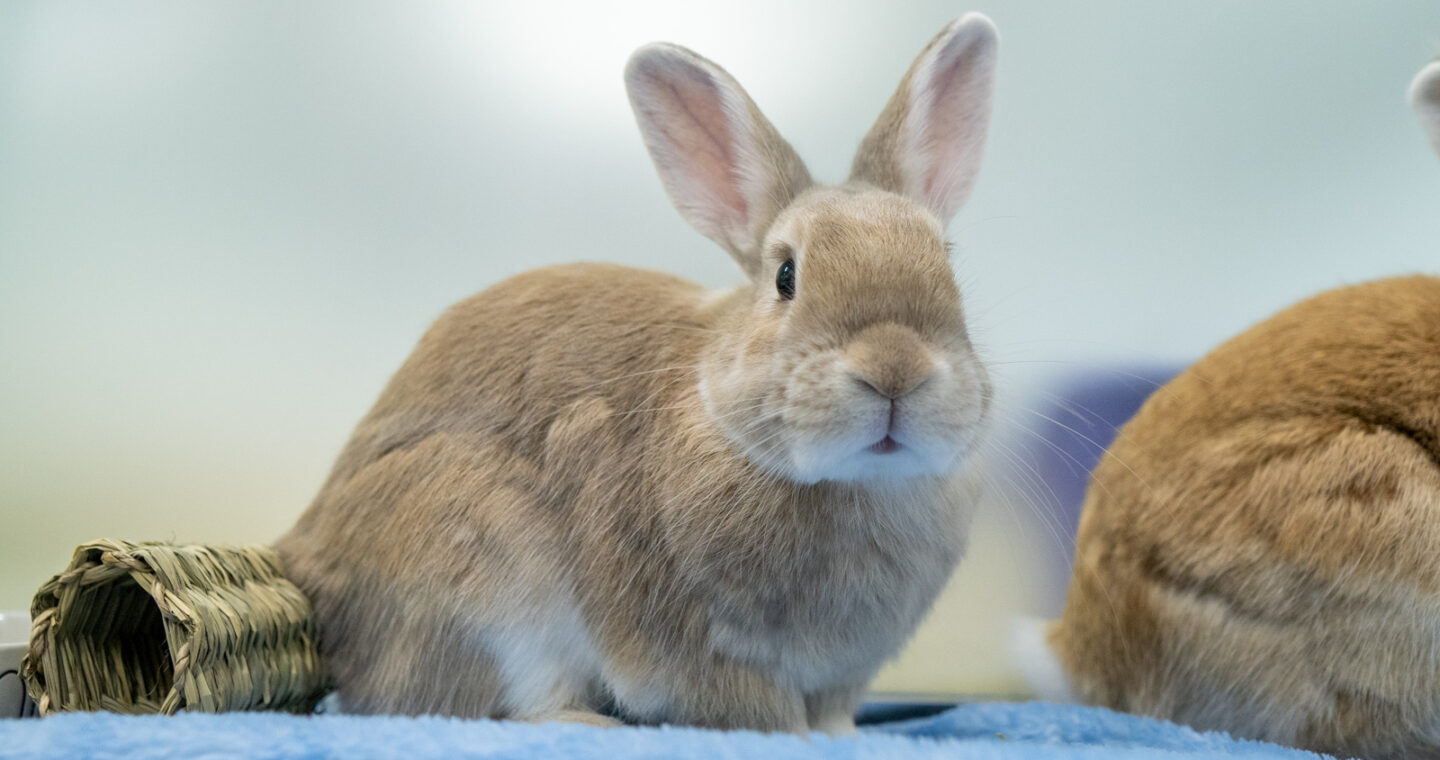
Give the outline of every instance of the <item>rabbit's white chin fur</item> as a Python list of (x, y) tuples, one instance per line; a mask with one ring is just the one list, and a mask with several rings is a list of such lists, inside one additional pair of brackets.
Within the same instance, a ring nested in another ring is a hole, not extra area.
[(872, 450), (873, 442), (860, 449), (845, 451), (830, 447), (805, 448), (792, 451), (793, 479), (800, 483), (811, 484), (822, 481), (852, 482), (946, 475), (955, 470), (961, 459), (958, 449), (938, 450), (934, 447), (923, 448), (907, 445), (899, 439), (899, 448), (887, 453), (878, 453)]

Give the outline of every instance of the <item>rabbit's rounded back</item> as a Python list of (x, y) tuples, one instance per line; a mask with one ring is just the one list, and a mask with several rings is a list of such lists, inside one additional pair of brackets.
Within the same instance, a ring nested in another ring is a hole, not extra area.
[(960, 556), (973, 494), (961, 468), (987, 417), (991, 385), (970, 344), (942, 230), (974, 184), (988, 113), (996, 36), (987, 19), (969, 15), (946, 27), (920, 55), (859, 151), (849, 182), (818, 186), (795, 154), (726, 71), (686, 49), (660, 44), (638, 50), (625, 72), (632, 106), (668, 194), (686, 220), (734, 256), (750, 282), (730, 292), (710, 293), (669, 275), (601, 264), (559, 266), (518, 275), (454, 306), (436, 322), (357, 428), (313, 505), (277, 545), (292, 577), (314, 598), (326, 656), (348, 710), (591, 720), (605, 703), (629, 719), (764, 729), (846, 731), (867, 682), (917, 625)]
[(1124, 428), (1095, 471), (1082, 514), (1074, 573), (1064, 612), (1049, 634), (1074, 696), (1084, 701), (1233, 733), (1332, 752), (1374, 754), (1440, 747), (1440, 558), (1440, 278), (1418, 276), (1376, 282), (1325, 293), (1285, 310), (1216, 349), (1154, 394)]
[[(1066, 696), (1099, 705), (1347, 756), (1440, 757), (1440, 548), (1440, 278), (1413, 275), (1334, 290), (1288, 308), (1219, 347), (1158, 391), (1123, 429), (1093, 473), (1077, 536), (1074, 572), (1062, 617), (1049, 628), (1048, 641), (1064, 672)], [(1440, 151), (1440, 62), (1415, 77), (1409, 95), (1427, 135)]]
[[(1070, 698), (1235, 734), (1349, 756), (1440, 757), (1440, 494), (1440, 278), (1411, 276), (1330, 291), (1283, 311), (1221, 346), (1151, 396), (1095, 468), (1076, 540), (1076, 562), (1063, 614), (1047, 631)], [(1440, 152), (1440, 62), (1414, 77), (1409, 96), (1427, 136)]]

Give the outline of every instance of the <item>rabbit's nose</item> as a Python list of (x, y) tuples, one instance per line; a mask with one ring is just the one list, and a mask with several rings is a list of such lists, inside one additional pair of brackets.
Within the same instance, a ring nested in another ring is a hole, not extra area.
[(856, 381), (883, 398), (897, 399), (923, 385), (933, 375), (934, 363), (919, 337), (912, 329), (895, 323), (886, 323), (867, 328), (855, 337), (846, 352), (852, 375)]
[(898, 399), (924, 384), (929, 379), (930, 373), (926, 372), (923, 376), (897, 373), (886, 373), (884, 377), (876, 377), (856, 374), (852, 375), (860, 385), (885, 399), (894, 400)]

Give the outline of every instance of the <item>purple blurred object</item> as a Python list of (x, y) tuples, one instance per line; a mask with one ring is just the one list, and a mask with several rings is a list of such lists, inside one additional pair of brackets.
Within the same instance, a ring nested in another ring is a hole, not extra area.
[(1063, 565), (1067, 574), (1073, 559), (1073, 541), (1091, 472), (1115, 437), (1117, 430), (1131, 418), (1150, 395), (1176, 375), (1182, 368), (1174, 365), (1149, 365), (1087, 370), (1066, 375), (1049, 384), (1051, 391), (1035, 402), (1031, 430), (1034, 434), (1021, 442), (1040, 480), (1057, 528), (1065, 539)]

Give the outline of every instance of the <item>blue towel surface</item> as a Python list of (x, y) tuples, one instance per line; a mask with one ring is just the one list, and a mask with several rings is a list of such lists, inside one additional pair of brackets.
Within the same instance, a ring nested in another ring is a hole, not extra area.
[(0, 721), (0, 758), (117, 758), (307, 760), (322, 758), (599, 758), (737, 758), (743, 760), (778, 758), (1131, 758), (1150, 757), (1315, 758), (1320, 756), (1264, 743), (1245, 741), (1100, 709), (1058, 705), (994, 703), (962, 706), (932, 717), (865, 728), (859, 736), (839, 739), (676, 728), (601, 728), (564, 724), (531, 724), (428, 718), (281, 715), (260, 713), (186, 714), (172, 717), (79, 713), (41, 719)]

